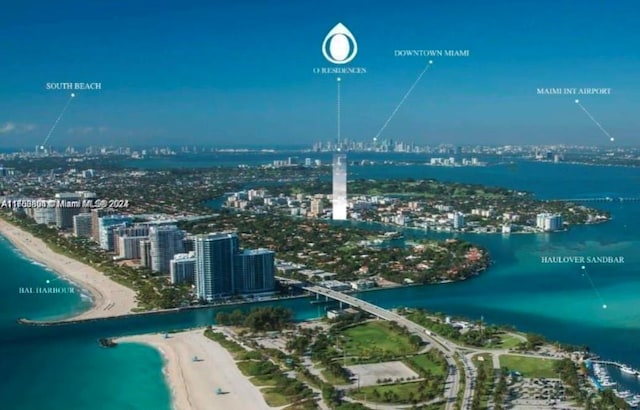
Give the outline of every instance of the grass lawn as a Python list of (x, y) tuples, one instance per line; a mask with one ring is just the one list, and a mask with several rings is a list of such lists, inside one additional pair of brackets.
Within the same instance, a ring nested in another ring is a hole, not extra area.
[[(493, 367), (492, 356), (490, 353), (484, 353), (482, 354), (474, 355), (472, 359), (473, 363), (478, 367), (481, 365), (488, 365), (492, 368)], [(483, 359), (478, 359), (481, 357)]]
[(350, 380), (334, 376), (333, 374), (327, 371), (323, 370), (322, 369), (321, 373), (323, 377), (329, 384), (336, 385), (343, 385), (352, 383)]
[(277, 380), (272, 376), (270, 375), (267, 375), (263, 376), (255, 376), (248, 379), (256, 386), (274, 386), (277, 384)]
[(346, 345), (347, 355), (351, 356), (366, 357), (381, 357), (387, 355), (401, 355), (415, 352), (417, 348), (410, 344), (408, 336), (399, 334), (385, 321), (372, 321), (346, 329), (342, 332), (346, 340)]
[[(418, 386), (425, 385), (425, 382), (409, 382), (390, 385), (378, 386), (371, 386), (363, 387), (358, 391), (353, 390), (350, 395), (359, 400), (364, 400), (366, 394), (367, 401), (384, 403), (403, 404), (410, 404), (412, 399), (419, 401), (426, 401), (436, 397), (440, 392), (434, 394), (426, 387), (421, 394)], [(378, 392), (378, 395), (374, 394), (374, 390)]]
[(291, 403), (290, 398), (280, 393), (274, 388), (267, 388), (262, 390), (263, 397), (264, 397), (267, 404), (271, 407), (280, 407)]
[(313, 399), (309, 399), (286, 407), (285, 408), (284, 410), (314, 410), (318, 408), (318, 407), (315, 400)]
[(523, 340), (522, 339), (510, 334), (504, 333), (499, 335), (500, 337), (500, 345), (502, 348), (509, 349), (517, 347)]
[(509, 355), (500, 355), (500, 365), (514, 371), (521, 373), (523, 377), (530, 378), (542, 378), (544, 377), (549, 378), (558, 377), (558, 374), (554, 370), (554, 364), (557, 360), (542, 358), (537, 358)]
[(433, 375), (445, 375), (445, 369), (438, 363), (434, 361), (426, 354), (421, 354), (410, 357), (406, 360), (415, 366), (427, 371), (428, 371)]
[(270, 362), (263, 362), (248, 360), (250, 361), (242, 361), (236, 362), (236, 365), (245, 376), (262, 376), (273, 377), (279, 370), (277, 366)]

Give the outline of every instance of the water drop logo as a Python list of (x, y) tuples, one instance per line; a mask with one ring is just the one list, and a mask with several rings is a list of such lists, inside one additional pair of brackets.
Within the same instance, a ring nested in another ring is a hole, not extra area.
[(346, 64), (353, 60), (357, 54), (358, 49), (356, 40), (352, 33), (341, 23), (339, 23), (331, 29), (325, 38), (322, 45), (322, 51), (325, 58), (330, 62), (336, 64)]

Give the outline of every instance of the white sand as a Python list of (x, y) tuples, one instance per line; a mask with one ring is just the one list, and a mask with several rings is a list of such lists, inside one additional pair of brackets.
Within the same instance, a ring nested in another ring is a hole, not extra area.
[(130, 313), (137, 305), (134, 291), (113, 281), (92, 267), (64, 255), (54, 252), (40, 239), (1, 219), (0, 220), (0, 234), (6, 238), (27, 257), (45, 265), (59, 275), (78, 285), (90, 293), (93, 299), (93, 307), (89, 310), (66, 320), (89, 319), (116, 316)]
[[(235, 410), (248, 410), (271, 409), (265, 402), (259, 388), (252, 384), (238, 369), (231, 354), (219, 344), (209, 339), (203, 335), (204, 329), (171, 334), (166, 340), (161, 334), (131, 336), (117, 339), (116, 343), (131, 342), (148, 344), (158, 349), (163, 355), (165, 359), (165, 367), (164, 372), (172, 392), (173, 407), (178, 410), (199, 410), (212, 409)], [(216, 395), (217, 388), (222, 390), (225, 394)], [(199, 361), (193, 362), (194, 355), (198, 357)]]

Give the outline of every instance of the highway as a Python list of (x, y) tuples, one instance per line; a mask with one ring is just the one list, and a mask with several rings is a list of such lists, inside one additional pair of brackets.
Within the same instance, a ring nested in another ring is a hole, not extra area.
[[(461, 382), (455, 359), (455, 355), (460, 351), (458, 346), (400, 315), (350, 295), (319, 286), (306, 286), (302, 288), (308, 292), (327, 297), (367, 312), (381, 319), (395, 322), (408, 330), (417, 334), (423, 339), (442, 352), (446, 359), (450, 369), (445, 388), (444, 396), (446, 400), (446, 410), (454, 409), (457, 396)], [(473, 396), (473, 387), (475, 383), (475, 369), (471, 361), (461, 353), (459, 357), (462, 362), (466, 380), (463, 399), (463, 409), (469, 409)]]

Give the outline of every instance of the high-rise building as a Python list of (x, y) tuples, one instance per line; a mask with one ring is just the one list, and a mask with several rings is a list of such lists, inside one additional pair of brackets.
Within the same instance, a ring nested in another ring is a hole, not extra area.
[(140, 260), (141, 258), (140, 245), (142, 241), (148, 240), (148, 236), (117, 236), (117, 249), (118, 257), (122, 259), (133, 260)]
[(148, 239), (149, 231), (149, 226), (145, 224), (135, 224), (131, 226), (119, 227), (114, 229), (114, 252), (117, 253), (120, 258), (125, 259), (140, 259), (140, 251), (139, 242), (145, 239)]
[(50, 225), (56, 223), (56, 209), (52, 207), (42, 207), (30, 208), (33, 212), (33, 218), (37, 224), (41, 224)]
[(140, 241), (139, 245), (140, 259), (140, 266), (151, 269), (151, 243), (149, 239), (145, 239)]
[(73, 224), (74, 236), (82, 238), (89, 238), (91, 235), (91, 227), (92, 215), (89, 213), (80, 213), (80, 214), (73, 216)]
[(92, 218), (91, 223), (91, 237), (94, 241), (98, 242), (100, 241), (99, 226), (99, 219), (104, 216), (115, 213), (112, 208), (99, 208), (95, 209), (91, 209), (91, 213)]
[(333, 173), (332, 212), (334, 220), (347, 220), (347, 171), (346, 154), (338, 153), (333, 155)]
[(174, 255), (184, 252), (183, 240), (184, 238), (184, 232), (174, 225), (150, 226), (149, 233), (149, 239), (151, 243), (151, 270), (154, 272), (169, 273), (170, 267), (170, 262)]
[(67, 229), (73, 227), (73, 217), (81, 212), (81, 197), (80, 193), (70, 192), (64, 193), (55, 193), (55, 199), (56, 203), (55, 207), (56, 217), (56, 226), (60, 229)]
[(311, 212), (316, 216), (318, 216), (322, 214), (324, 210), (323, 203), (321, 198), (315, 198), (311, 200)]
[(235, 255), (234, 274), (235, 293), (249, 293), (272, 292), (275, 288), (275, 252), (265, 249), (254, 249), (250, 250), (246, 250)]
[(195, 267), (196, 263), (195, 252), (190, 252), (188, 253), (182, 253), (176, 254), (170, 262), (170, 275), (171, 283), (176, 285), (187, 284), (195, 284)]
[(563, 227), (563, 220), (561, 215), (558, 214), (542, 213), (537, 215), (536, 220), (536, 226), (540, 229), (546, 232), (561, 230)]
[(193, 237), (189, 236), (190, 237), (185, 237), (183, 240), (183, 244), (184, 252), (187, 253), (193, 251), (195, 251), (195, 242)]
[(452, 224), (454, 229), (461, 229), (464, 227), (465, 223), (464, 218), (464, 214), (460, 212), (454, 212), (452, 216)]
[(99, 236), (99, 241), (101, 249), (111, 251), (115, 249), (114, 240), (114, 229), (123, 226), (129, 226), (132, 222), (132, 217), (118, 214), (114, 214), (112, 215), (107, 215), (99, 218), (98, 224)]
[(198, 297), (209, 302), (217, 298), (228, 295), (233, 294), (234, 290), (233, 276), (234, 262), (234, 257), (238, 253), (239, 243), (237, 235), (232, 233), (213, 233), (215, 234), (202, 235), (195, 237), (196, 278), (196, 292)]

